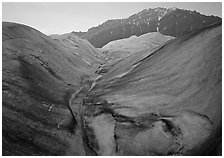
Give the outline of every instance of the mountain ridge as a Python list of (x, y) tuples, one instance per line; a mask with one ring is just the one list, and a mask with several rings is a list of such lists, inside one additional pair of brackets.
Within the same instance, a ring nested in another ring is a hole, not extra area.
[(212, 16), (207, 16), (199, 13), (199, 12), (181, 9), (175, 8), (166, 8), (156, 7), (158, 8), (151, 9), (151, 8), (143, 10), (126, 18), (120, 19), (112, 19), (105, 22), (95, 27), (90, 28), (87, 32), (71, 32), (82, 38), (86, 39), (94, 46), (98, 48), (102, 47), (111, 41), (120, 39), (127, 38), (133, 35), (139, 36), (146, 33), (153, 32), (159, 32), (164, 35), (167, 35), (176, 37), (184, 35), (197, 29), (201, 29), (213, 24), (218, 23), (222, 20), (220, 17), (211, 15)]

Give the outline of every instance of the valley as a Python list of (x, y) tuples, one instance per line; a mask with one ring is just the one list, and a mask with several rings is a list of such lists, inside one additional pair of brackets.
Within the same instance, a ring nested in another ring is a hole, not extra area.
[[(166, 9), (159, 8), (153, 10), (149, 9), (134, 15), (125, 20), (114, 20), (104, 23), (101, 27), (107, 25), (103, 30), (103, 38), (98, 37), (100, 27), (90, 29), (87, 34), (74, 32), (61, 35), (52, 35), (48, 36), (35, 29), (25, 25), (9, 22), (2, 22), (2, 155), (7, 156), (117, 156), (161, 156), (174, 155), (179, 156), (206, 155), (222, 155), (222, 131), (222, 25), (219, 18), (202, 16), (198, 13), (177, 9)], [(130, 19), (135, 19), (140, 16), (146, 18), (151, 17), (156, 24), (151, 26), (152, 21), (148, 22), (152, 32), (148, 29), (138, 34), (136, 30), (130, 34), (121, 34), (117, 28), (119, 37), (108, 38), (107, 34), (108, 28), (114, 31), (115, 27), (126, 26)], [(168, 25), (163, 24), (169, 16), (183, 15), (190, 19), (190, 15), (201, 16), (199, 23), (207, 18), (206, 24), (201, 25), (197, 24), (190, 30), (192, 23), (183, 28), (170, 26), (170, 32)], [(98, 34), (92, 33), (98, 29)], [(159, 17), (159, 26), (157, 31), (158, 21)]]

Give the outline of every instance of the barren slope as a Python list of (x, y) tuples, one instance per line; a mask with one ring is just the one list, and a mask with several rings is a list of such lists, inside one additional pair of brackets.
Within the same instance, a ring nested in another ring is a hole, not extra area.
[(173, 38), (174, 37), (169, 36), (165, 36), (157, 32), (153, 32), (155, 33), (147, 33), (138, 37), (136, 36), (132, 36), (128, 38), (117, 40), (111, 42), (102, 47), (101, 50), (110, 53), (117, 51), (124, 51), (128, 52), (132, 54), (132, 53), (144, 50), (148, 50), (147, 49), (156, 45), (160, 45), (160, 44)]
[(85, 132), (88, 139), (88, 143), (93, 152), (99, 155), (206, 155), (217, 154), (217, 146), (220, 146), (221, 141), (222, 103), (221, 104), (222, 84), (222, 62), (221, 58), (222, 54), (222, 32), (221, 25), (217, 25), (200, 31), (195, 32), (166, 44), (143, 59), (135, 63), (133, 69), (126, 74), (115, 77), (108, 77), (108, 74), (101, 77), (87, 95), (82, 107), (82, 115)]
[(169, 36), (165, 36), (159, 33), (155, 32), (156, 33), (148, 33), (138, 37), (135, 36), (125, 39), (113, 41), (104, 46), (101, 50), (105, 55), (104, 60), (105, 62), (101, 69), (104, 70), (111, 72), (110, 73), (105, 74), (110, 76), (113, 74), (120, 75), (129, 71), (130, 71), (131, 66), (135, 63), (139, 61), (152, 53), (158, 47), (163, 45), (167, 42), (172, 39), (174, 39), (174, 37)]

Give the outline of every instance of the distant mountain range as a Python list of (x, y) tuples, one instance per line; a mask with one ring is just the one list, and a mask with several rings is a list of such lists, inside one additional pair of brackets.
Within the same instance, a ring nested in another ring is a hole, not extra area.
[(153, 32), (159, 32), (164, 35), (167, 35), (176, 37), (181, 36), (187, 33), (221, 22), (223, 20), (219, 17), (215, 16), (209, 16), (203, 15), (195, 11), (186, 10), (175, 8), (162, 8), (158, 8), (150, 9), (145, 9), (140, 12), (129, 17), (125, 19), (119, 19), (109, 20), (98, 26), (90, 28), (87, 32), (71, 32), (74, 34), (84, 39), (86, 39), (94, 46), (98, 48), (102, 47), (111, 41), (120, 39), (127, 38), (133, 35), (139, 36), (146, 33)]

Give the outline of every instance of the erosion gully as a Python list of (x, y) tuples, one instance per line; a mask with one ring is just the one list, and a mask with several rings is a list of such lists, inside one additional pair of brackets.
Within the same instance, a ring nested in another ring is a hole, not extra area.
[[(139, 128), (147, 128), (134, 118), (127, 117), (114, 112), (113, 105), (105, 100), (100, 99), (100, 97), (94, 94), (89, 95), (89, 93), (95, 85), (96, 81), (86, 81), (82, 83), (81, 88), (71, 95), (69, 102), (69, 108), (75, 120), (76, 126), (74, 133), (82, 139), (82, 143), (85, 151), (85, 155), (89, 156), (100, 155), (117, 155), (120, 153), (117, 141), (117, 137), (115, 133), (116, 126), (123, 122), (129, 123)], [(147, 116), (147, 120), (152, 120), (152, 123), (156, 121), (161, 120), (161, 116), (158, 116), (154, 114), (149, 115), (151, 116)], [(77, 145), (73, 145), (74, 150), (77, 150)]]
[[(105, 99), (101, 99), (100, 94), (93, 90), (98, 80), (93, 80), (88, 78), (81, 82), (81, 88), (75, 92), (71, 94), (69, 101), (69, 109), (72, 114), (76, 124), (76, 127), (74, 133), (77, 136), (82, 140), (82, 153), (88, 156), (105, 155), (123, 155), (123, 149), (126, 148), (124, 144), (120, 144), (121, 143), (121, 137), (127, 141), (125, 144), (129, 144), (128, 140), (132, 137), (125, 137), (130, 131), (126, 129), (129, 127), (131, 128), (131, 133), (137, 132), (151, 128), (152, 124), (156, 122), (159, 122), (164, 124), (165, 131), (169, 134), (176, 143), (175, 150), (171, 151), (170, 155), (181, 155), (182, 151), (182, 140), (178, 137), (182, 138), (182, 134), (172, 123), (171, 118), (166, 116), (162, 116), (156, 113), (150, 113), (143, 115), (132, 117), (125, 116), (115, 112), (114, 108), (117, 107), (112, 103), (108, 103)], [(77, 151), (77, 142), (72, 142), (72, 150)], [(129, 124), (124, 126), (123, 124)], [(99, 92), (102, 93), (103, 90)], [(122, 128), (124, 132), (122, 133)], [(154, 129), (157, 130), (157, 128)]]
[[(105, 102), (100, 99), (91, 96), (91, 100), (88, 95), (90, 91), (95, 85), (95, 81), (91, 81), (82, 81), (81, 88), (72, 94), (69, 100), (69, 109), (72, 114), (76, 124), (76, 128), (75, 129), (74, 134), (82, 138), (82, 142), (85, 151), (85, 155), (89, 156), (93, 155), (115, 155), (116, 151), (116, 144), (114, 136), (114, 130), (116, 121), (115, 121), (114, 117), (116, 117), (110, 109)], [(75, 144), (73, 148), (76, 148)]]
[[(82, 143), (84, 147), (85, 153), (85, 155), (96, 155), (96, 154), (89, 146), (88, 139), (85, 132), (83, 123), (84, 121), (82, 118), (82, 109), (83, 101), (85, 98), (86, 94), (90, 91), (92, 87), (94, 82), (88, 82), (90, 81), (83, 82), (82, 80), (81, 84), (81, 88), (79, 89), (75, 92), (71, 94), (69, 101), (68, 107), (73, 117), (75, 124), (76, 122), (76, 127), (74, 133), (76, 135), (82, 138)], [(75, 144), (73, 148), (76, 148)]]

